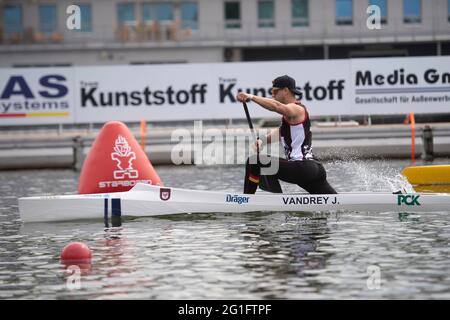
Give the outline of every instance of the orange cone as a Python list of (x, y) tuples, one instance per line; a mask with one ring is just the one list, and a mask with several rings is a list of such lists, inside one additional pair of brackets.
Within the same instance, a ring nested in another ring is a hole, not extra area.
[(91, 149), (84, 162), (80, 175), (78, 191), (80, 194), (103, 193), (129, 191), (136, 183), (141, 182), (156, 185), (163, 185), (160, 179), (146, 155), (133, 135), (124, 123), (117, 121), (112, 121), (105, 124), (94, 142)]

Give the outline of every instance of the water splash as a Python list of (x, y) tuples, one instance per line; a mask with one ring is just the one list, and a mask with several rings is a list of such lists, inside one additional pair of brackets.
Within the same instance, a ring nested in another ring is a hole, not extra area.
[(404, 176), (400, 174), (398, 174), (391, 178), (387, 177), (386, 181), (389, 185), (391, 189), (391, 191), (395, 192), (400, 190), (403, 193), (415, 193), (415, 191), (412, 186)]
[[(331, 180), (332, 176), (345, 176), (347, 181), (346, 186), (346, 190), (340, 190), (347, 192), (396, 192), (400, 190), (403, 193), (414, 193), (414, 190), (405, 177), (398, 173), (398, 169), (390, 167), (387, 161), (379, 160), (368, 163), (364, 161), (349, 157), (346, 159), (333, 161), (328, 167), (329, 175)], [(358, 186), (358, 190), (354, 190), (355, 186)], [(361, 185), (363, 188), (361, 191)]]

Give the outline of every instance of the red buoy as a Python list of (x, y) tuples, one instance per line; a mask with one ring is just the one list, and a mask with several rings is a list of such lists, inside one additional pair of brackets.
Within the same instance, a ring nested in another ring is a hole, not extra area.
[(138, 182), (156, 185), (163, 185), (147, 156), (140, 146), (132, 133), (124, 123), (117, 121), (111, 121), (104, 125), (93, 144), (91, 149), (84, 162), (80, 175), (78, 190), (79, 194), (104, 193), (128, 191)]
[(71, 242), (63, 248), (61, 255), (61, 259), (64, 263), (73, 261), (74, 262), (84, 261), (88, 261), (91, 259), (92, 255), (91, 251), (87, 245), (83, 243), (79, 242)]

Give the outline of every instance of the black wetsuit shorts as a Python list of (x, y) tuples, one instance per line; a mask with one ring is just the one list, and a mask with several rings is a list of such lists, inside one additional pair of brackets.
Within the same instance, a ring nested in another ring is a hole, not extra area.
[[(285, 159), (261, 155), (258, 162), (257, 156), (253, 156), (248, 159), (246, 165), (246, 170), (244, 186), (244, 193), (254, 194), (258, 186), (264, 190), (277, 193), (283, 193), (279, 181), (280, 180), (294, 184), (296, 184), (311, 194), (335, 194), (337, 193), (328, 182), (325, 169), (319, 161), (310, 159), (306, 160), (293, 161), (289, 161)], [(269, 175), (265, 175), (261, 168), (266, 168), (271, 166), (273, 161), (278, 161), (278, 170), (275, 174)]]

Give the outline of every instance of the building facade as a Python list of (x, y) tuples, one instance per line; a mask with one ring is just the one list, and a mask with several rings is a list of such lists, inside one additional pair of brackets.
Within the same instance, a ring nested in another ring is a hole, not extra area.
[(41, 67), (56, 66), (185, 63), (314, 59), (334, 59), (364, 57), (450, 55), (450, 0), (159, 0), (155, 1), (147, 0), (85, 0), (81, 1), (51, 0), (0, 0), (0, 67)]

